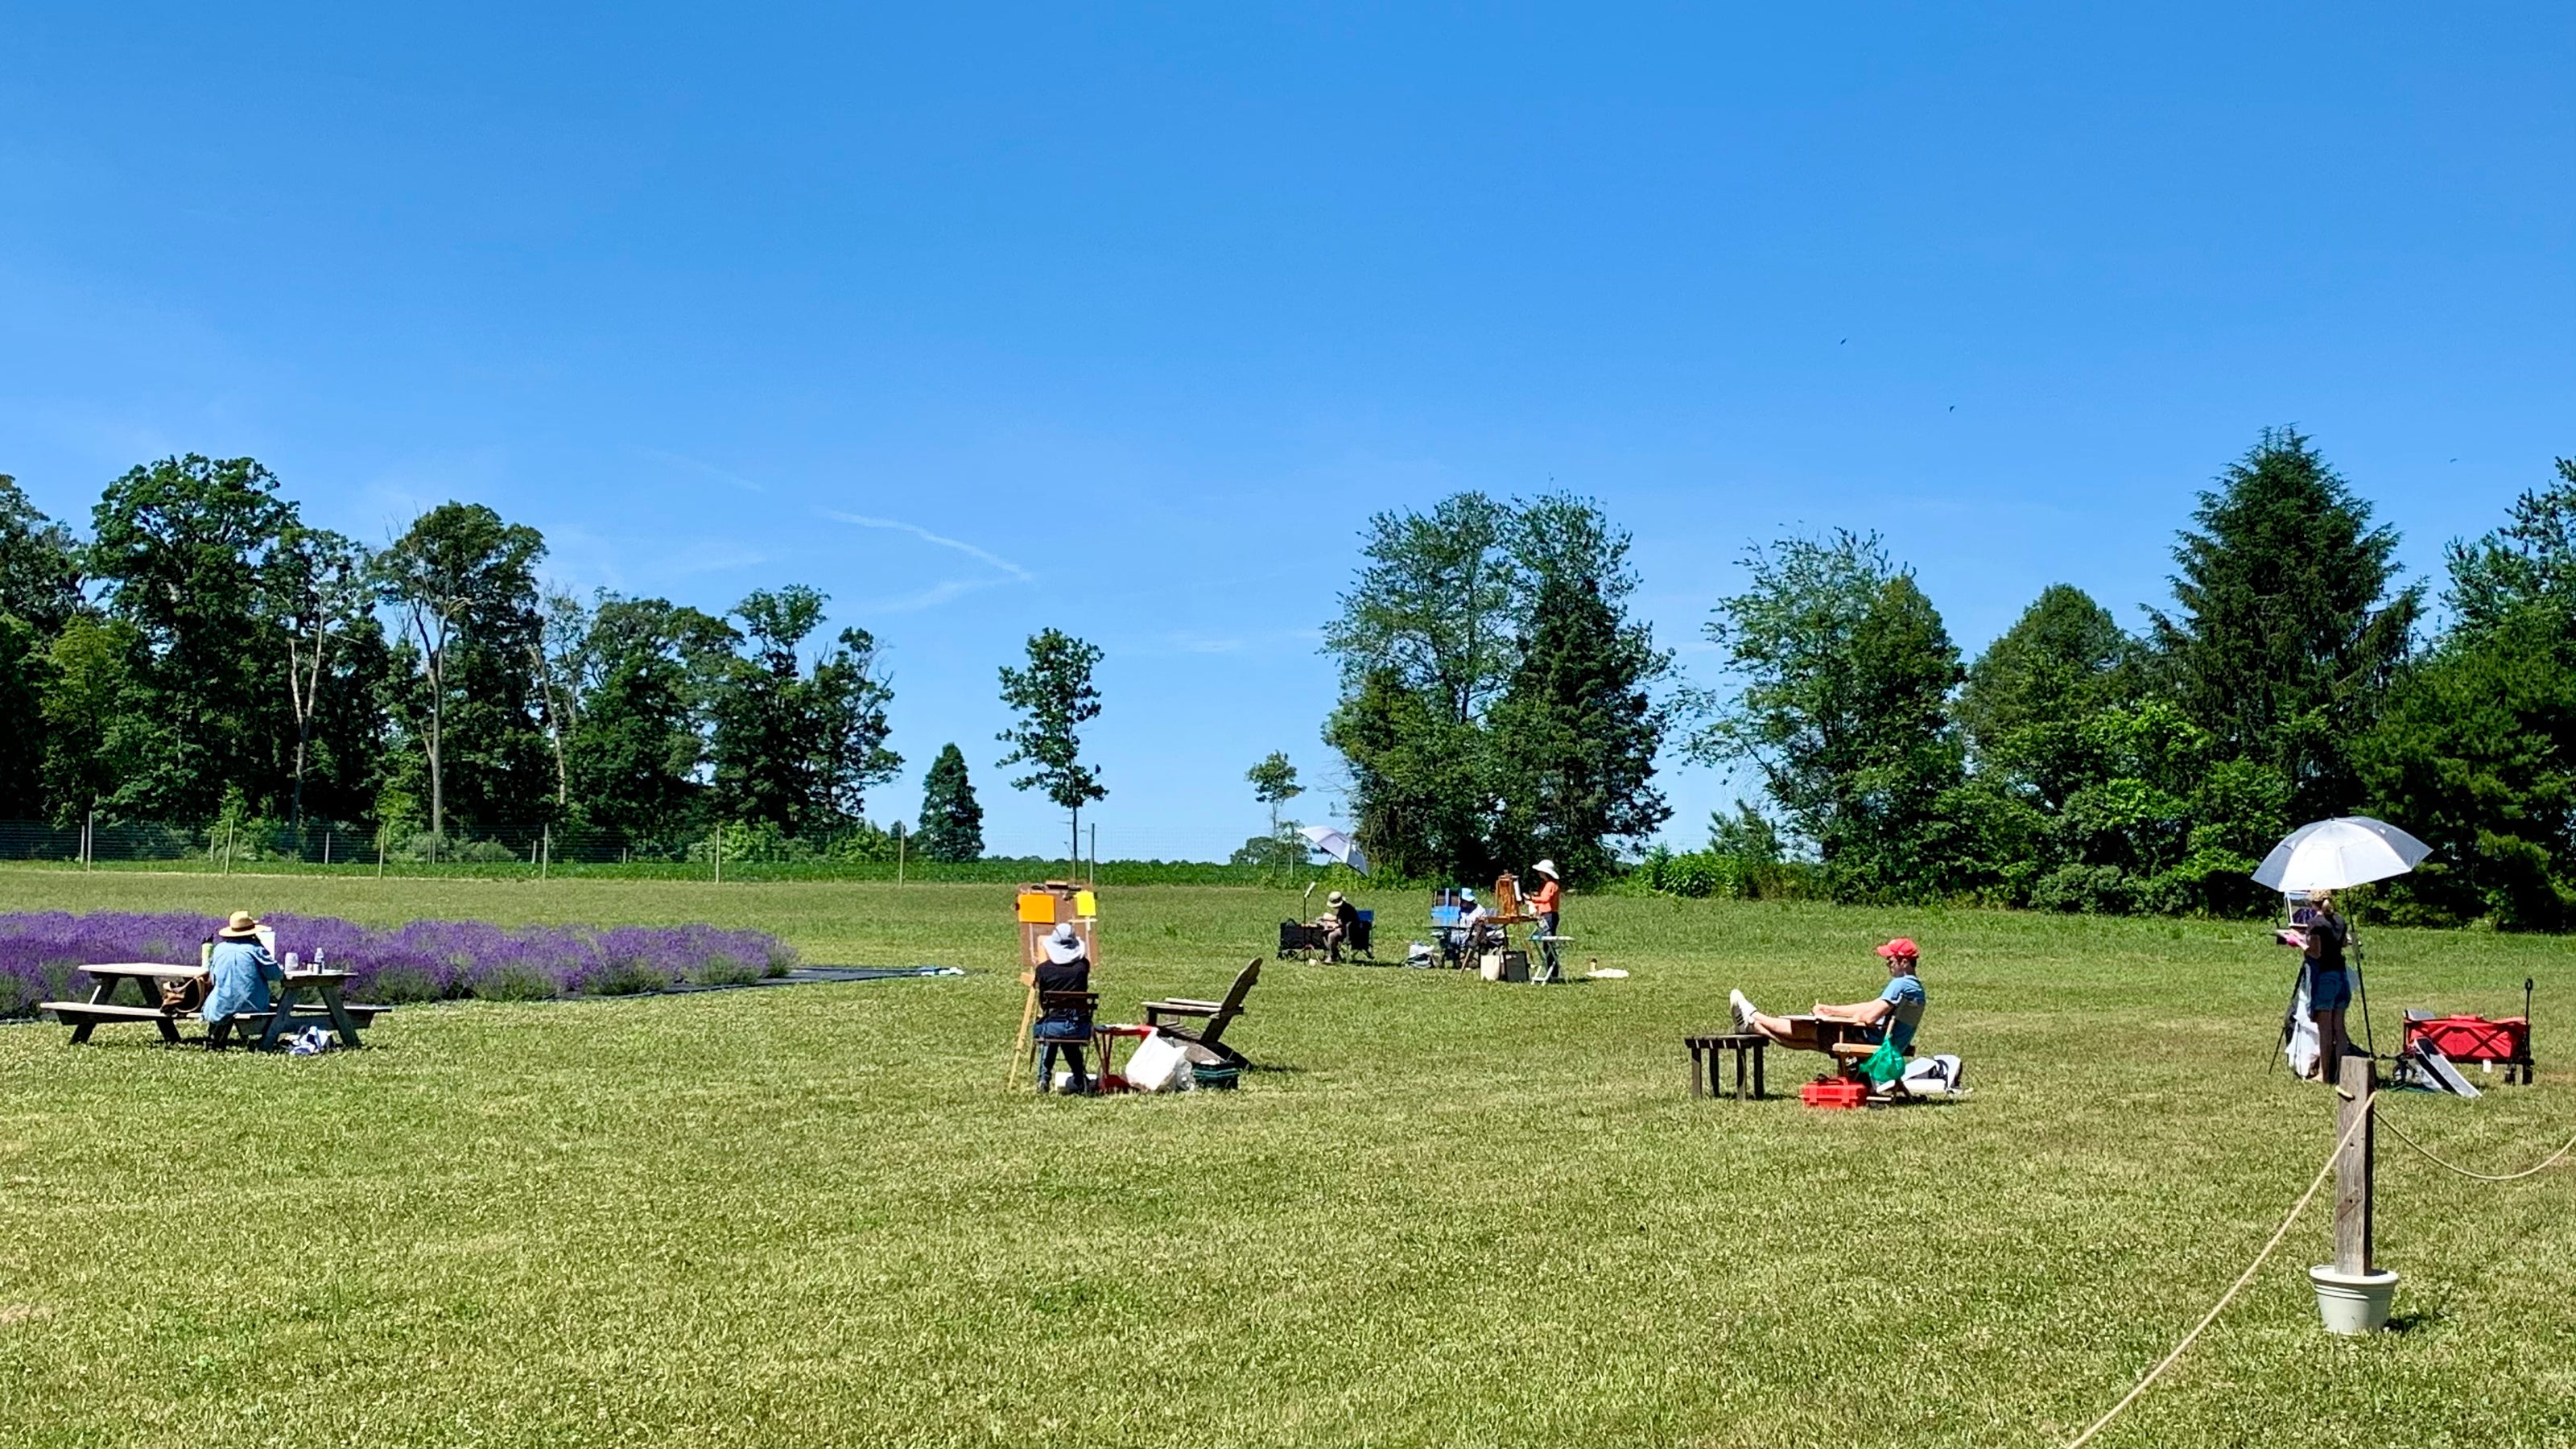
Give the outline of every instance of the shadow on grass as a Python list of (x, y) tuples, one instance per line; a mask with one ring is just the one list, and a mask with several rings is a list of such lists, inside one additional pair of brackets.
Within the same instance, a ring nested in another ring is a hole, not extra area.
[(2437, 1327), (2448, 1323), (2450, 1315), (2440, 1308), (2428, 1308), (2393, 1314), (2386, 1323), (2386, 1331), (2396, 1334), (2408, 1334), (2423, 1328)]

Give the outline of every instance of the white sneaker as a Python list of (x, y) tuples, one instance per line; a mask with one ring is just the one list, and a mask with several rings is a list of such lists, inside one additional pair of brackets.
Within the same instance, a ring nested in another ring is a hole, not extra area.
[(1749, 1030), (1752, 1017), (1758, 1014), (1754, 1006), (1739, 989), (1730, 989), (1730, 1002), (1734, 1023), (1738, 1032)]

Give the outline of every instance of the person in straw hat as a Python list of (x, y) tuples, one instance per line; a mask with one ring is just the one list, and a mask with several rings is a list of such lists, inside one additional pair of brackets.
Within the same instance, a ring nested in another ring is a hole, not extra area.
[(200, 1015), (210, 1025), (241, 1012), (266, 1013), (274, 1010), (270, 989), (272, 983), (283, 984), (283, 974), (272, 953), (260, 922), (249, 911), (235, 910), (217, 934), (209, 958), (210, 986)]
[(1328, 892), (1327, 911), (1314, 921), (1323, 930), (1328, 962), (1341, 962), (1344, 944), (1356, 933), (1358, 909), (1339, 889)]

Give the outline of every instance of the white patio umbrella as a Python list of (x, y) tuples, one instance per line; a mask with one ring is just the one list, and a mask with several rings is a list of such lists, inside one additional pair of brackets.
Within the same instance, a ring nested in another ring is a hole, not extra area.
[(1305, 826), (1299, 832), (1312, 842), (1313, 847), (1361, 874), (1368, 874), (1369, 867), (1364, 851), (1352, 837), (1339, 829), (1323, 826)]
[(2371, 817), (2338, 817), (2305, 825), (2284, 838), (2250, 875), (2259, 884), (2289, 893), (2337, 889), (2407, 873), (2430, 853), (2430, 847), (2400, 829)]

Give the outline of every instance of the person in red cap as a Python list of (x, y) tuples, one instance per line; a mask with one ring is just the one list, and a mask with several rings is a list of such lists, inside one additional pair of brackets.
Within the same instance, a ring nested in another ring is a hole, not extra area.
[(1816, 1003), (1809, 1019), (1803, 1020), (1761, 1014), (1739, 989), (1729, 994), (1738, 1031), (1756, 1032), (1788, 1047), (1820, 1050), (1815, 1020), (1852, 1023), (1864, 1027), (1866, 1040), (1892, 1042), (1899, 1051), (1909, 1050), (1929, 999), (1918, 976), (1919, 948), (1911, 939), (1899, 937), (1875, 948), (1886, 963), (1891, 979), (1879, 996), (1868, 1001), (1840, 1005)]

